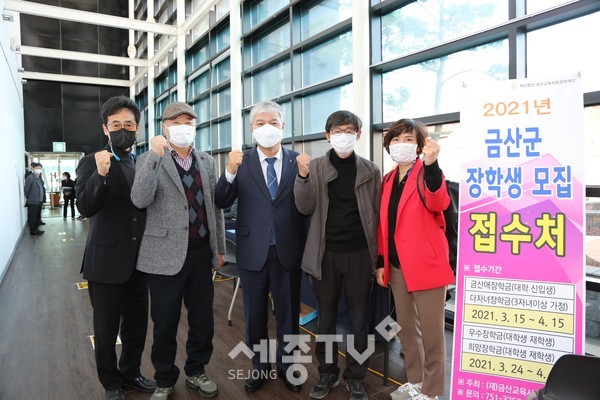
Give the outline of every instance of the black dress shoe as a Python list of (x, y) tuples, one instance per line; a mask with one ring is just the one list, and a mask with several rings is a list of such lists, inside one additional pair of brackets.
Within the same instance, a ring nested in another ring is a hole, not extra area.
[(38, 229), (37, 229), (33, 231), (30, 231), (30, 234), (33, 235), (41, 235), (45, 232)]
[(123, 384), (126, 387), (131, 388), (139, 392), (149, 393), (154, 392), (157, 387), (155, 382), (140, 375), (132, 380), (125, 381)]
[(39, 225), (46, 225), (46, 223), (42, 221), (42, 222), (39, 223)]
[(255, 392), (261, 388), (265, 381), (262, 377), (256, 377), (258, 378), (251, 377), (245, 380), (244, 387), (245, 391), (250, 393)]
[(110, 390), (106, 390), (105, 395), (105, 400), (125, 400), (125, 396), (122, 389), (118, 389)]
[(284, 380), (285, 385), (288, 390), (292, 392), (297, 392), (301, 391), (303, 385), (299, 384), (295, 384), (289, 381), (287, 377), (285, 372), (278, 370), (277, 372), (279, 377)]

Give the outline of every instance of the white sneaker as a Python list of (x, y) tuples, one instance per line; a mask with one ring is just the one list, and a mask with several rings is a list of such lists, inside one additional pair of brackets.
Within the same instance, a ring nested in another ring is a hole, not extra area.
[(408, 400), (413, 398), (413, 397), (421, 394), (421, 389), (420, 385), (408, 382), (401, 386), (395, 391), (390, 394), (390, 400)]
[(186, 377), (186, 385), (191, 388), (199, 390), (200, 396), (209, 398), (217, 396), (218, 392), (218, 386), (208, 378), (205, 373), (203, 373), (195, 376)]
[(151, 397), (151, 400), (165, 400), (169, 397), (168, 396), (174, 392), (174, 387), (164, 387), (166, 388), (157, 387), (155, 391)]

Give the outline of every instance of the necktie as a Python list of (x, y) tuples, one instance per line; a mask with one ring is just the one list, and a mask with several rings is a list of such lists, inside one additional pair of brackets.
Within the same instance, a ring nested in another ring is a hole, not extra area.
[(272, 200), (275, 199), (278, 188), (277, 176), (275, 171), (274, 164), (277, 158), (273, 157), (274, 158), (266, 158), (267, 164), (268, 162), (267, 169), (267, 184), (270, 195)]

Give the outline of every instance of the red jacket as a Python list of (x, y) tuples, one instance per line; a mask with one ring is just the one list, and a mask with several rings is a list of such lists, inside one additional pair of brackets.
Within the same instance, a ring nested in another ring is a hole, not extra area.
[[(428, 208), (423, 205), (416, 187), (418, 173), (423, 167), (422, 161), (418, 157), (414, 166), (408, 177), (399, 202), (394, 239), (401, 267), (409, 292), (437, 288), (453, 283), (455, 279), (449, 263), (448, 255), (449, 251), (445, 233), (445, 223), (443, 212), (448, 206), (450, 202), (445, 181), (442, 179), (442, 186), (435, 192), (430, 192), (427, 188), (423, 192)], [(392, 189), (397, 179), (398, 167), (385, 175), (383, 180), (378, 235), (378, 249), (384, 260), (384, 285), (389, 283), (389, 240), (388, 233), (389, 229), (388, 218)]]

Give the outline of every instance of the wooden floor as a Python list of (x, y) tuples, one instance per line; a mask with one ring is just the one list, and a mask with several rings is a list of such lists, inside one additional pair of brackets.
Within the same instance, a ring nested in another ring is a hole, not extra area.
[[(78, 290), (77, 283), (83, 280), (79, 273), (89, 221), (63, 220), (58, 209), (44, 210), (44, 236), (32, 236), (25, 230), (0, 288), (0, 400), (25, 399), (103, 399), (104, 391), (97, 378), (90, 337), (92, 333), (92, 313), (87, 290)], [(206, 372), (219, 386), (219, 399), (309, 399), (309, 393), (318, 376), (315, 364), (306, 364), (309, 376), (300, 393), (288, 392), (282, 381), (278, 379), (267, 382), (260, 391), (252, 394), (244, 393), (243, 380), (230, 378), (234, 371), (239, 370), (246, 374), (251, 363), (243, 354), (232, 360), (227, 354), (244, 338), (242, 305), (240, 292), (233, 315), (233, 326), (227, 325), (227, 312), (232, 293), (232, 281), (215, 283), (215, 331), (213, 356)], [(400, 356), (399, 342), (395, 339), (390, 346), (390, 382), (384, 386), (381, 375), (383, 368), (383, 344), (378, 342), (370, 363), (372, 372), (368, 373), (365, 384), (370, 399), (388, 399), (389, 394), (405, 381), (404, 364)], [(196, 392), (185, 387), (183, 371), (169, 400), (198, 399), (202, 397)], [(183, 370), (187, 325), (184, 309), (178, 335), (177, 365)], [(152, 343), (150, 322), (145, 351), (142, 361), (142, 373), (148, 377), (153, 378), (153, 370), (148, 353)], [(447, 331), (447, 365), (446, 392), (449, 392), (452, 333)], [(343, 384), (326, 396), (329, 400), (348, 399), (349, 395)], [(149, 399), (150, 395), (127, 391), (127, 398), (131, 400)], [(316, 324), (312, 322), (303, 327), (307, 333), (314, 331)], [(274, 333), (274, 324), (271, 318), (269, 332)], [(447, 394), (439, 400), (448, 400)]]

